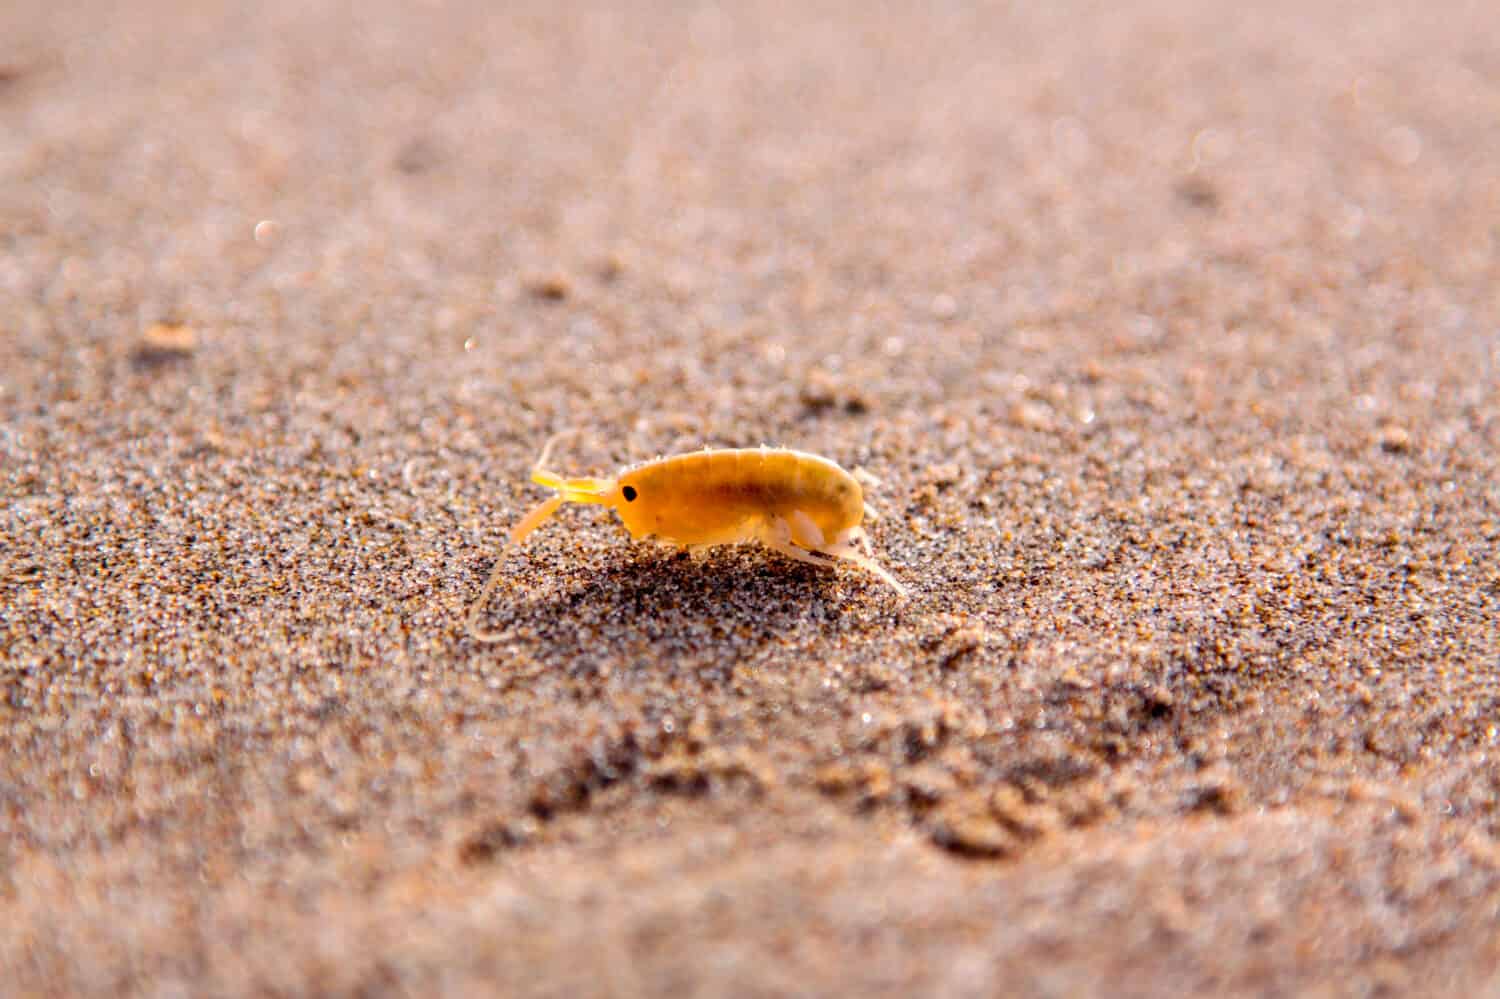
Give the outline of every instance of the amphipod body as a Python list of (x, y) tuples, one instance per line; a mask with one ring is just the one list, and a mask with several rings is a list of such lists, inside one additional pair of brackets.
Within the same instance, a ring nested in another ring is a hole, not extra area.
[[(614, 478), (563, 478), (545, 469), (555, 437), (548, 443), (531, 474), (532, 481), (557, 492), (530, 512), (512, 529), (508, 543), (515, 546), (566, 502), (602, 505), (614, 509), (633, 538), (653, 538), (689, 548), (754, 541), (792, 558), (825, 567), (844, 559), (872, 572), (904, 596), (906, 589), (870, 556), (862, 522), (869, 510), (859, 480), (832, 461), (806, 452), (770, 448), (708, 450), (662, 458), (629, 468)], [(497, 641), (503, 634), (484, 630), (478, 621), (500, 576), (502, 556), (468, 617), (470, 635), (481, 641)]]

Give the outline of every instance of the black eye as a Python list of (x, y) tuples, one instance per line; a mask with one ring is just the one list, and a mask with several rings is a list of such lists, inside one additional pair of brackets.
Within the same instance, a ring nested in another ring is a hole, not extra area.
[(638, 495), (637, 491), (633, 486), (625, 485), (622, 490), (622, 494), (625, 500), (628, 502), (634, 501)]

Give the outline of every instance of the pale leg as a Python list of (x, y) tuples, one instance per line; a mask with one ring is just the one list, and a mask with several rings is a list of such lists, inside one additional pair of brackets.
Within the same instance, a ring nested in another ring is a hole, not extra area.
[(908, 595), (906, 588), (871, 556), (859, 550), (857, 543), (862, 542), (868, 553), (869, 543), (866, 533), (859, 527), (854, 527), (842, 533), (826, 551), (829, 556), (851, 562), (877, 576), (889, 585), (903, 598)]
[(793, 543), (812, 550), (820, 550), (825, 547), (826, 541), (822, 531), (809, 515), (800, 510), (793, 510), (787, 519), (787, 524), (790, 530), (790, 539)]
[(827, 557), (820, 557), (793, 543), (791, 527), (784, 518), (777, 517), (770, 520), (760, 536), (761, 544), (796, 560), (831, 569), (831, 559)]

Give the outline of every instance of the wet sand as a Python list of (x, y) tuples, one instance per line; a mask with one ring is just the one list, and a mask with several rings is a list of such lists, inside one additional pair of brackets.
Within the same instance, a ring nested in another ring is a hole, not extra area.
[[(1500, 40), (1490, 4), (1304, 1), (1212, 10), (1182, 0), (1021, 10), (849, 5), (544, 4), (181, 5), (14, 5), (0, 17), (0, 988), (14, 994), (992, 995), (997, 993), (1472, 994), (1500, 989), (1500, 567)], [(872, 472), (876, 550), (913, 594), (907, 603), (856, 570), (828, 574), (749, 547), (696, 558), (629, 541), (602, 511), (567, 509), (514, 558), (486, 619), (506, 640), (478, 646), (462, 626), (511, 523), (541, 495), (525, 474), (543, 439), (575, 426), (558, 464), (578, 475), (701, 445), (790, 445)]]

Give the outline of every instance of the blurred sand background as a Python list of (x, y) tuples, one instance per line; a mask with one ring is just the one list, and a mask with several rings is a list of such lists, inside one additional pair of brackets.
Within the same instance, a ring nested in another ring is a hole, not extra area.
[[(1500, 21), (1491, 2), (912, 4), (20, 3), (0, 11), (0, 992), (15, 994), (981, 995), (1175, 992), (1401, 994), (1500, 991), (1500, 628)], [(572, 508), (532, 538), (488, 613), (511, 637), (481, 648), (461, 628), (510, 522), (540, 495), (524, 475), (544, 437), (567, 426), (587, 431), (559, 457), (577, 475), (699, 445), (794, 445), (878, 475), (876, 547), (915, 595), (905, 606), (857, 571), (829, 575), (750, 549), (693, 559), (627, 542), (607, 516)]]

